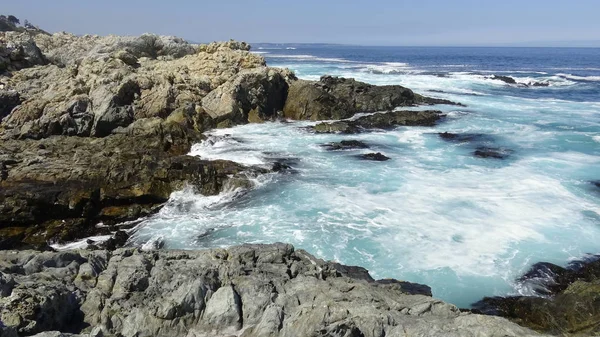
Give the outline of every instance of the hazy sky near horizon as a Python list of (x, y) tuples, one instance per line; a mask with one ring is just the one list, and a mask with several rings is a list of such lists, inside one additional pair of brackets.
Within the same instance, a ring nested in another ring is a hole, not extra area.
[(444, 46), (449, 45), (559, 45), (600, 44), (600, 0), (457, 0), (447, 1), (437, 0), (399, 1), (389, 0), (370, 1), (306, 0), (302, 1), (268, 0), (244, 1), (195, 1), (109, 0), (97, 1), (75, 0), (21, 0), (7, 1), (0, 7), (1, 14), (12, 14), (51, 32), (66, 31), (78, 34), (99, 34), (138, 35), (145, 32), (179, 36), (198, 42), (234, 39), (252, 42), (333, 43), (376, 45)]

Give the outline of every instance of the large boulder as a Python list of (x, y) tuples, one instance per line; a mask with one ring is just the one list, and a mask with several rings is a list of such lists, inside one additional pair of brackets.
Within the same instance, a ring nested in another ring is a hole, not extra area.
[(289, 71), (263, 67), (254, 69), (241, 71), (234, 78), (218, 87), (203, 98), (202, 105), (207, 114), (218, 123), (225, 122), (229, 125), (243, 124), (250, 122), (257, 122), (274, 119), (283, 108), (286, 99), (288, 88), (287, 81), (292, 75)]
[[(271, 245), (247, 245), (229, 248), (198, 251), (160, 251), (142, 252), (136, 249), (120, 249), (113, 252), (101, 251), (54, 252), (10, 251), (0, 252), (0, 272), (14, 278), (10, 296), (0, 298), (0, 320), (21, 335), (29, 335), (45, 330), (59, 330), (95, 336), (108, 335), (131, 336), (288, 336), (363, 336), (367, 337), (396, 336), (537, 336), (532, 332), (502, 318), (463, 313), (454, 306), (420, 293), (421, 286), (393, 280), (374, 281), (363, 268), (346, 266), (320, 260), (302, 250), (296, 250), (290, 245), (275, 244)], [(63, 311), (51, 310), (61, 304)], [(65, 303), (64, 296), (70, 296), (71, 302)], [(49, 336), (63, 336), (56, 331)]]

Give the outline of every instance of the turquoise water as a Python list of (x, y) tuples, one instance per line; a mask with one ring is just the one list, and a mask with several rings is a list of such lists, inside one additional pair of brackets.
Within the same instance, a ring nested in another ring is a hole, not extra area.
[[(600, 233), (600, 190), (589, 181), (600, 180), (600, 56), (600, 50), (592, 49), (572, 54), (560, 49), (538, 50), (500, 49), (495, 53), (487, 49), (422, 48), (420, 59), (418, 49), (311, 46), (294, 49), (261, 49), (270, 65), (290, 67), (302, 78), (316, 79), (325, 73), (355, 78), (374, 84), (401, 84), (423, 94), (460, 101), (468, 107), (435, 106), (449, 116), (435, 127), (408, 127), (356, 135), (317, 135), (306, 131), (307, 122), (253, 124), (210, 132), (209, 140), (195, 146), (190, 153), (207, 159), (228, 159), (250, 165), (267, 165), (285, 158), (295, 173), (265, 175), (254, 179), (256, 187), (249, 191), (229, 191), (218, 196), (205, 197), (186, 190), (174, 193), (168, 205), (159, 214), (142, 222), (132, 240), (136, 244), (162, 239), (168, 248), (198, 249), (248, 243), (289, 242), (322, 258), (366, 267), (376, 279), (389, 277), (431, 285), (434, 295), (464, 308), (484, 296), (528, 293), (528, 288), (514, 281), (535, 262), (546, 261), (562, 264), (588, 253), (598, 253)], [(368, 149), (331, 152), (320, 146), (325, 143), (355, 138), (372, 146)], [(514, 151), (506, 160), (476, 158), (472, 154), (477, 146), (503, 147)], [(509, 86), (499, 81), (484, 78), (492, 73), (514, 76), (519, 82), (548, 81), (550, 87), (532, 88)], [(445, 142), (436, 133), (445, 132), (485, 134), (479, 142)], [(380, 152), (393, 159), (385, 163), (357, 160), (357, 153)]]

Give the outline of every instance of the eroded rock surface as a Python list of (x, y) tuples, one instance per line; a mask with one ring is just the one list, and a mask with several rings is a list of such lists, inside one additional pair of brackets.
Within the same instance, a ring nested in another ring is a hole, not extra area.
[(48, 330), (109, 336), (302, 336), (531, 336), (537, 335), (502, 318), (462, 313), (454, 306), (424, 295), (422, 286), (391, 280), (374, 281), (364, 269), (325, 262), (289, 245), (275, 244), (232, 247), (227, 250), (141, 252), (135, 249), (121, 249), (114, 252), (100, 251), (54, 252), (8, 251), (0, 252), (0, 264), (2, 291), (0, 299), (0, 320), (23, 336)]
[(458, 104), (445, 100), (425, 97), (414, 93), (412, 90), (398, 85), (376, 86), (350, 79), (328, 76), (323, 76), (318, 82), (301, 80), (293, 82), (290, 86), (288, 97), (284, 109), (284, 114), (287, 118), (299, 120), (307, 119), (312, 120), (323, 120), (348, 118), (359, 112), (373, 112), (390, 110), (402, 106), (412, 106), (422, 104)]
[(506, 317), (517, 323), (531, 328), (540, 331), (557, 335), (572, 336), (594, 336), (600, 334), (600, 261), (597, 256), (585, 260), (573, 262), (565, 268), (549, 263), (537, 263), (518, 281), (543, 297), (526, 296), (485, 298), (474, 305), (478, 312)]

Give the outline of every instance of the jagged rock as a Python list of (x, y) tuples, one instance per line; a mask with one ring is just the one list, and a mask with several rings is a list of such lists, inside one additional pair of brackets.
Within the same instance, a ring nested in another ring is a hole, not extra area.
[(43, 65), (47, 63), (47, 60), (42, 52), (35, 43), (30, 34), (26, 33), (14, 32), (11, 31), (7, 32), (0, 32), (0, 74), (5, 71), (14, 71), (38, 65)]
[(342, 133), (351, 134), (373, 129), (391, 129), (398, 126), (433, 126), (442, 116), (440, 111), (427, 110), (425, 111), (392, 111), (385, 113), (378, 113), (362, 117), (355, 120), (340, 121), (329, 123), (320, 123), (311, 128), (318, 133)]
[(275, 119), (278, 112), (282, 110), (287, 96), (288, 86), (287, 79), (293, 76), (289, 71), (262, 67), (254, 69), (241, 71), (234, 78), (215, 89), (202, 99), (202, 106), (209, 116), (218, 123), (228, 120), (234, 125)]
[(600, 284), (600, 261), (596, 255), (587, 259), (573, 262), (565, 268), (549, 263), (537, 263), (517, 281), (544, 297), (519, 296), (502, 298), (503, 297), (485, 298), (474, 305), (475, 311), (487, 314), (504, 316), (520, 324), (545, 333), (574, 336), (587, 336), (600, 334)]
[(284, 115), (288, 118), (300, 120), (306, 119), (315, 120), (340, 119), (348, 118), (359, 112), (372, 112), (389, 110), (403, 106), (411, 106), (419, 104), (457, 104), (446, 100), (434, 99), (415, 94), (409, 89), (398, 85), (376, 86), (350, 79), (327, 76), (323, 76), (318, 82), (300, 80), (291, 83), (288, 96), (284, 109)]
[[(536, 336), (533, 332), (501, 318), (462, 313), (454, 306), (427, 296), (411, 294), (411, 290), (422, 291), (418, 286), (411, 288), (407, 283), (393, 280), (374, 281), (366, 271), (320, 260), (301, 250), (295, 250), (291, 245), (276, 244), (272, 245), (247, 245), (229, 248), (198, 251), (158, 251), (145, 253), (135, 249), (120, 249), (116, 251), (82, 251), (67, 253), (39, 253), (28, 251), (0, 251), (0, 271), (13, 277), (15, 283), (12, 296), (0, 298), (0, 319), (24, 336), (45, 330), (52, 331), (60, 330), (89, 335), (164, 336), (240, 335), (245, 337), (262, 336), (407, 336)], [(73, 295), (71, 303), (65, 305), (60, 313), (52, 311), (47, 315), (30, 315), (31, 308), (51, 308), (63, 298), (52, 294)], [(37, 267), (26, 273), (20, 272), (35, 255)], [(66, 316), (73, 310), (80, 310), (80, 315)], [(39, 286), (42, 279), (45, 286)]]

